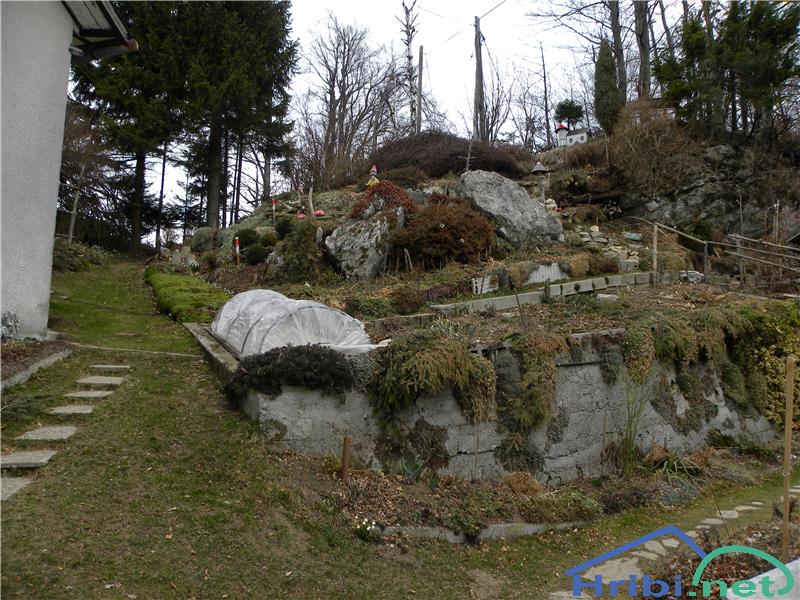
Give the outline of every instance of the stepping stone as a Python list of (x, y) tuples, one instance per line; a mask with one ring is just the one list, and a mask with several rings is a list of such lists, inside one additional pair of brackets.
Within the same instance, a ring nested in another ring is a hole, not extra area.
[(718, 516), (724, 519), (735, 519), (739, 518), (739, 513), (735, 510), (730, 510), (722, 509), (717, 512)]
[(0, 500), (6, 500), (31, 483), (33, 479), (29, 477), (9, 477), (0, 477)]
[(686, 532), (688, 536), (694, 538), (698, 538), (699, 536), (698, 532), (694, 530), (693, 530)]
[(659, 555), (655, 553), (644, 551), (636, 551), (632, 553), (635, 556), (649, 560), (655, 560), (659, 558)]
[(663, 540), (662, 539), (662, 543), (665, 547), (670, 548), (675, 548), (679, 547), (680, 543), (676, 540), (671, 538), (668, 538)]
[(51, 414), (68, 415), (83, 415), (92, 413), (94, 409), (94, 405), (78, 404), (72, 404), (70, 405), (65, 405), (52, 408), (47, 411)]
[(720, 525), (725, 524), (723, 520), (719, 518), (714, 517), (712, 518), (708, 518), (703, 520), (702, 522), (703, 524), (712, 525)]
[(94, 387), (115, 386), (121, 385), (123, 381), (123, 377), (107, 376), (89, 376), (77, 381), (78, 384)]
[(47, 464), (57, 451), (53, 450), (35, 450), (33, 451), (16, 451), (1, 457), (2, 468), (13, 468), (17, 469), (24, 468), (38, 468)]
[(22, 440), (51, 441), (59, 441), (68, 439), (77, 431), (77, 427), (69, 425), (67, 426), (45, 426), (26, 432), (15, 439)]
[(757, 506), (759, 507), (764, 505), (764, 503), (759, 501), (755, 501), (751, 502), (752, 505)]
[(130, 366), (126, 365), (115, 365), (99, 364), (97, 365), (91, 365), (90, 368), (97, 371), (108, 372), (130, 372)]
[(702, 525), (697, 525), (696, 528), (698, 530), (709, 530), (710, 528), (710, 526), (701, 524)]
[(751, 511), (758, 510), (758, 508), (753, 506), (747, 505), (742, 505), (735, 507), (735, 509), (740, 512)]
[(81, 391), (65, 393), (64, 397), (68, 398), (79, 399), (87, 399), (102, 398), (110, 395), (114, 392), (110, 391), (89, 390), (87, 391)]
[(655, 553), (662, 556), (667, 554), (667, 552), (660, 542), (657, 540), (648, 540), (644, 545), (647, 550)]

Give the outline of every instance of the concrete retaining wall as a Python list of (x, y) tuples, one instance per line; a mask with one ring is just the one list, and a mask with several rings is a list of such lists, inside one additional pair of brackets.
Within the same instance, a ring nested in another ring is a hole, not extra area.
[[(706, 401), (715, 407), (715, 415), (700, 422), (695, 431), (680, 425), (687, 417), (688, 403), (675, 384), (676, 373), (672, 367), (657, 366), (645, 386), (638, 388), (621, 380), (606, 382), (601, 367), (615, 348), (612, 342), (598, 343), (598, 334), (573, 335), (571, 351), (557, 357), (557, 390), (549, 424), (543, 424), (529, 434), (529, 440), (543, 455), (543, 466), (535, 475), (543, 482), (554, 484), (579, 478), (597, 476), (603, 471), (601, 455), (604, 444), (613, 440), (624, 427), (628, 401), (647, 395), (646, 389), (663, 389), (667, 382), (671, 415), (665, 415), (663, 400), (658, 411), (648, 398), (638, 426), (637, 444), (644, 453), (655, 443), (680, 453), (703, 447), (709, 430), (716, 429), (733, 436), (746, 435), (764, 443), (775, 436), (774, 427), (762, 416), (739, 414), (725, 402), (716, 374), (710, 369), (700, 367), (697, 375), (706, 381)], [(251, 392), (244, 406), (245, 413), (260, 422), (265, 435), (288, 448), (313, 455), (340, 454), (343, 435), (351, 435), (353, 455), (362, 463), (376, 469), (383, 467), (376, 448), (382, 430), (373, 415), (366, 393), (351, 390), (341, 398), (324, 396), (315, 391), (287, 387), (280, 395), (272, 396)], [(469, 424), (450, 392), (420, 398), (415, 405), (398, 415), (400, 422), (411, 431), (420, 420), (446, 431), (445, 448), (449, 463), (438, 472), (471, 479), (496, 479), (507, 472), (494, 453), (509, 433), (500, 421)], [(520, 373), (517, 359), (506, 347), (481, 350), (495, 365), (498, 376), (498, 401), (502, 402), (504, 394), (514, 394), (519, 389)]]

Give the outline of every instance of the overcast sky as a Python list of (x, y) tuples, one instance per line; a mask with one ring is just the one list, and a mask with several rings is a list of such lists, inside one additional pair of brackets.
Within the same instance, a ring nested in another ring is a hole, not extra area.
[[(415, 40), (415, 64), (419, 44), (423, 45), (425, 57), (423, 86), (426, 93), (432, 93), (440, 107), (463, 135), (463, 115), (468, 115), (473, 94), (475, 70), (474, 51), (474, 16), (481, 16), (481, 29), (485, 42), (483, 58), (485, 72), (493, 60), (501, 72), (513, 73), (517, 69), (541, 70), (540, 42), (544, 49), (548, 72), (554, 88), (553, 104), (568, 95), (571, 78), (576, 64), (585, 58), (569, 49), (585, 45), (577, 36), (564, 29), (554, 29), (527, 16), (528, 12), (545, 10), (549, 2), (530, 0), (417, 0), (418, 30)], [(324, 23), (329, 12), (333, 12), (342, 23), (369, 27), (372, 44), (393, 47), (400, 55), (402, 47), (400, 26), (395, 17), (402, 14), (401, 0), (349, 0), (336, 2), (329, 0), (293, 0), (292, 5), (293, 37), (300, 42), (301, 52)], [(182, 192), (176, 182), (185, 180), (183, 171), (168, 167), (165, 197), (169, 201)], [(300, 73), (293, 83), (292, 96), (300, 95), (308, 87), (309, 75)], [(152, 192), (158, 193), (160, 162), (154, 162), (148, 174)], [(306, 67), (301, 59), (301, 69)]]

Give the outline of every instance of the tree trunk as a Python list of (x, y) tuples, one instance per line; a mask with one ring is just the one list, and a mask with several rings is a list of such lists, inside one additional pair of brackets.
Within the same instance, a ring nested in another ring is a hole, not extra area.
[(131, 239), (131, 248), (133, 252), (138, 253), (141, 245), (142, 229), (142, 217), (145, 187), (146, 183), (145, 179), (146, 169), (146, 153), (140, 151), (135, 154), (135, 164), (132, 205), (131, 220), (132, 224)]
[(622, 98), (624, 104), (627, 99), (627, 79), (625, 66), (624, 53), (622, 42), (622, 32), (619, 14), (619, 0), (609, 0), (610, 19), (612, 32), (613, 51), (617, 67), (617, 82)]
[(271, 197), (271, 158), (268, 154), (264, 153), (264, 163), (262, 175), (263, 175), (263, 197), (265, 202), (270, 201)]
[(222, 167), (221, 163), (222, 155), (222, 127), (221, 118), (213, 117), (210, 124), (209, 141), (209, 172), (207, 190), (206, 225), (214, 229), (219, 229), (219, 210), (220, 184)]
[(220, 195), (221, 213), (221, 227), (224, 228), (227, 226), (227, 207), (229, 175), (229, 149), (230, 145), (229, 132), (226, 128), (224, 135), (224, 140), (223, 144), (224, 150), (224, 154), (221, 191)]
[(243, 151), (243, 146), (240, 139), (238, 146), (237, 176), (235, 189), (234, 212), (232, 218), (232, 223), (238, 223), (239, 217), (241, 187), (242, 173)]
[(672, 34), (667, 22), (664, 3), (663, 4), (663, 0), (658, 0), (663, 28), (665, 32), (669, 54), (672, 59), (675, 59), (675, 48), (673, 39)]
[(650, 94), (650, 54), (649, 31), (649, 13), (647, 0), (634, 1), (635, 34), (639, 56), (639, 67), (637, 85), (637, 94), (639, 98), (648, 98)]
[[(722, 81), (724, 74), (719, 72), (718, 66), (715, 59), (707, 58), (705, 67), (707, 80), (713, 82), (714, 87), (710, 94), (707, 110), (708, 114), (708, 120), (712, 127), (712, 130), (717, 133), (723, 131), (724, 127)], [(713, 55), (713, 50), (715, 43), (711, 10), (712, 5), (710, 0), (702, 0), (702, 11), (707, 35), (708, 45), (711, 51), (706, 53)]]
[(165, 179), (165, 172), (167, 156), (167, 143), (164, 142), (162, 157), (162, 162), (161, 179), (159, 197), (158, 207), (156, 228), (155, 247), (156, 257), (160, 256), (161, 242), (161, 230), (163, 206), (164, 185)]
[(474, 49), (476, 64), (475, 87), (474, 94), (473, 139), (487, 140), (485, 109), (483, 72), (482, 67), (481, 33), (480, 28), (480, 19), (476, 16), (474, 21), (475, 33)]

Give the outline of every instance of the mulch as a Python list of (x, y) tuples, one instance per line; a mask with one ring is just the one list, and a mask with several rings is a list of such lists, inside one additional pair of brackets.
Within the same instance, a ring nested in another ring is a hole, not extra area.
[(67, 343), (60, 341), (42, 341), (24, 340), (3, 342), (0, 348), (0, 369), (4, 379), (12, 376), (22, 371), (40, 360), (69, 347)]

